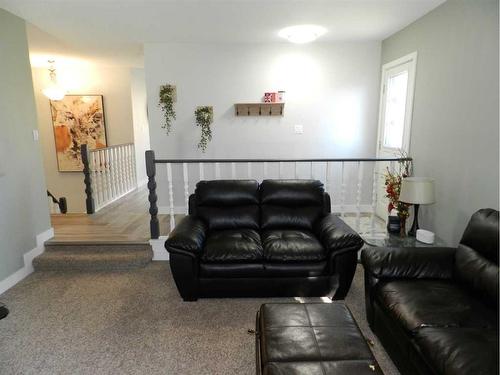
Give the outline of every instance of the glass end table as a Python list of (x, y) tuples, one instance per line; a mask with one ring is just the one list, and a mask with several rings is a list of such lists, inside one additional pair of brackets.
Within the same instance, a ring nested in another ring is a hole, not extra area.
[(365, 246), (374, 247), (393, 247), (397, 248), (414, 247), (443, 247), (447, 245), (442, 239), (435, 235), (435, 241), (431, 244), (424, 243), (417, 240), (416, 237), (410, 236), (402, 237), (398, 234), (393, 234), (389, 233), (372, 235), (368, 233), (364, 233), (366, 234), (361, 234), (361, 236), (365, 242)]

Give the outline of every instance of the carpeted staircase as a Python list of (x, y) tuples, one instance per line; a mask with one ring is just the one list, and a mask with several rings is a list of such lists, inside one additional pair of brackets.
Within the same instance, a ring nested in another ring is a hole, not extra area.
[(34, 270), (106, 270), (129, 269), (143, 267), (149, 263), (153, 257), (153, 252), (151, 246), (148, 242), (91, 242), (87, 241), (75, 242), (49, 240), (45, 244), (45, 252), (38, 256), (33, 261)]

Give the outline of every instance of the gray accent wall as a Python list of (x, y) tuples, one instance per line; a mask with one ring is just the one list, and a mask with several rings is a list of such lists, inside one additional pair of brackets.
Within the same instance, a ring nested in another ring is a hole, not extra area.
[(40, 146), (33, 138), (33, 130), (37, 129), (36, 111), (25, 26), (25, 21), (5, 11), (0, 8), (0, 53), (1, 59), (0, 82), (0, 281), (23, 267), (23, 254), (36, 247), (36, 235), (44, 232), (51, 228), (50, 222)]
[(418, 52), (410, 153), (415, 159), (415, 175), (433, 177), (436, 182), (437, 201), (434, 205), (421, 207), (420, 226), (432, 230), (450, 245), (457, 244), (471, 214), (478, 209), (486, 207), (499, 208), (499, 33), (498, 0), (449, 0), (412, 24), (382, 42), (382, 65), (414, 51)]

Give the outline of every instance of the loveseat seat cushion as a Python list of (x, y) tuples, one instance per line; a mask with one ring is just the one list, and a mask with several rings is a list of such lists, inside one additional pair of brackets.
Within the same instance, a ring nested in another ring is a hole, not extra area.
[(276, 229), (274, 230), (266, 230), (261, 233), (262, 243), (264, 250), (264, 258), (270, 262), (288, 262), (321, 261), (326, 259), (326, 251), (322, 245), (313, 233), (307, 230), (289, 229)]
[(210, 231), (208, 234), (204, 249), (203, 248), (202, 262), (222, 263), (229, 262), (262, 262), (263, 256), (263, 249), (258, 232), (252, 229), (234, 229)]
[(472, 328), (423, 328), (416, 333), (415, 338), (415, 342), (431, 367), (435, 369), (437, 373), (451, 375), (493, 375), (498, 374), (498, 364), (499, 360), (498, 351), (498, 334), (495, 330)]
[(324, 214), (324, 190), (323, 185), (320, 181), (314, 180), (264, 180), (260, 186), (261, 200), (261, 225), (262, 229), (277, 229), (282, 228), (303, 229), (312, 230), (314, 225)]
[(245, 228), (259, 229), (259, 186), (256, 180), (215, 180), (213, 181), (201, 181), (197, 184), (195, 192), (195, 198), (196, 206), (195, 211), (197, 216), (205, 222), (210, 230), (215, 230)]
[(382, 282), (377, 285), (375, 293), (376, 298), (383, 308), (409, 332), (414, 333), (419, 329), (425, 327), (460, 327), (491, 328), (497, 325), (495, 311), (476, 299), (457, 284), (451, 281), (435, 280), (395, 280), (397, 281)]

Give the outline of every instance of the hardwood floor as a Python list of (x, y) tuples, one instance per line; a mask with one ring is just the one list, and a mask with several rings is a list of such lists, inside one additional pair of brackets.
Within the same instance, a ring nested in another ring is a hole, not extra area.
[[(56, 236), (50, 241), (79, 242), (146, 242), (150, 239), (149, 226), (149, 212), (148, 191), (145, 187), (131, 193), (92, 215), (82, 214), (55, 214), (51, 215), (51, 221)], [(160, 231), (161, 235), (167, 235), (169, 232), (169, 215), (158, 215), (160, 222)], [(176, 215), (176, 221), (183, 215)]]

